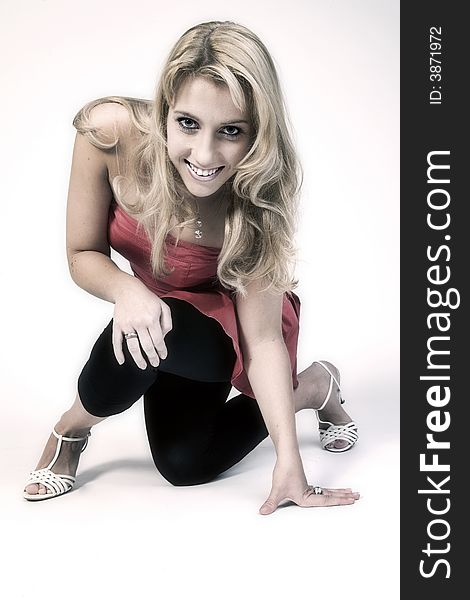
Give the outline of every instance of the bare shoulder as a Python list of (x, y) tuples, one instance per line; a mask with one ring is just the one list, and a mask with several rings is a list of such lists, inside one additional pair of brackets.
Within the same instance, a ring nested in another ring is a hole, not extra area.
[(131, 118), (128, 109), (123, 105), (113, 102), (104, 102), (93, 107), (90, 113), (91, 126), (104, 137), (108, 139), (108, 143), (113, 143), (130, 132), (132, 128)]
[(114, 149), (118, 144), (122, 144), (130, 133), (132, 125), (131, 122), (131, 117), (127, 108), (120, 103), (105, 99), (99, 99), (89, 102), (83, 106), (75, 116), (72, 123), (78, 132), (86, 136), (91, 144), (104, 151), (109, 151)]
[(108, 96), (102, 98), (94, 99), (83, 106), (74, 117), (73, 124), (79, 133), (83, 134), (92, 145), (104, 152), (104, 156), (107, 166), (110, 183), (116, 175), (125, 175), (132, 149), (142, 138), (143, 134), (147, 131), (153, 103), (148, 100), (136, 98), (117, 96)]

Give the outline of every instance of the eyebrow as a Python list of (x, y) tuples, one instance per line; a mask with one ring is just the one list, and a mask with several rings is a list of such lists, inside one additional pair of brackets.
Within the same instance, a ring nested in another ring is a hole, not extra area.
[[(188, 112), (178, 111), (174, 111), (174, 113), (179, 115), (186, 116), (196, 121), (200, 121), (197, 117), (193, 115)], [(232, 119), (234, 120), (230, 120), (223, 123), (221, 123), (221, 126), (227, 125), (235, 123), (244, 123), (248, 124), (248, 121), (243, 119)]]

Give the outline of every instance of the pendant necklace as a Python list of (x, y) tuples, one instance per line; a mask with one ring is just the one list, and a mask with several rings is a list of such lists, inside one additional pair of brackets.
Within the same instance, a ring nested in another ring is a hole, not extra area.
[(195, 239), (201, 239), (203, 235), (202, 228), (202, 220), (200, 219), (199, 208), (198, 206), (198, 211), (196, 221), (196, 226), (197, 226), (194, 232)]
[[(200, 239), (203, 237), (203, 233), (202, 229), (203, 225), (203, 222), (200, 215), (199, 206), (196, 199), (195, 200), (195, 201), (197, 209), (196, 222), (195, 220), (196, 226), (196, 227), (194, 231), (194, 235), (195, 239)], [(225, 201), (225, 194), (224, 194), (222, 202), (219, 203), (219, 207), (215, 216), (219, 215), (220, 209), (220, 208)]]

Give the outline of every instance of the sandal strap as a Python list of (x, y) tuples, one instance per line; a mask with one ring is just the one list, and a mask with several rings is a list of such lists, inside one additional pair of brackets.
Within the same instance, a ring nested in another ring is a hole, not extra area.
[[(51, 470), (59, 455), (63, 441), (68, 441), (72, 442), (86, 440), (80, 452), (83, 452), (87, 445), (91, 432), (83, 437), (68, 437), (57, 433), (53, 427), (52, 432), (57, 439), (55, 454), (48, 466), (31, 472), (25, 486), (26, 487), (31, 484), (43, 484), (52, 494), (48, 495), (56, 496), (68, 492), (74, 485), (76, 479), (73, 475), (55, 473)], [(33, 496), (39, 496), (38, 493)]]
[(60, 453), (61, 447), (63, 441), (76, 441), (87, 440), (81, 450), (81, 453), (86, 448), (91, 431), (85, 437), (73, 438), (64, 436), (57, 433), (53, 427), (52, 433), (58, 440), (56, 447), (56, 450), (54, 456), (49, 464), (45, 469), (51, 469), (55, 463)]
[[(342, 439), (346, 440), (351, 446), (355, 444), (358, 439), (358, 432), (356, 424), (353, 421), (345, 425), (336, 425), (332, 424), (325, 430), (319, 428), (320, 440), (323, 447), (337, 440)], [(326, 422), (320, 421), (324, 424)]]
[(65, 441), (75, 441), (86, 440), (88, 443), (88, 438), (91, 434), (91, 430), (86, 436), (82, 437), (67, 437), (63, 435), (59, 434), (55, 431), (55, 428), (53, 428), (52, 432), (54, 436)]
[(319, 364), (328, 372), (330, 376), (329, 387), (327, 395), (325, 399), (320, 407), (315, 410), (319, 411), (322, 410), (328, 402), (331, 395), (332, 390), (333, 386), (333, 380), (337, 386), (339, 391), (340, 403), (343, 405), (344, 401), (341, 396), (341, 389), (340, 384), (332, 372), (328, 367), (323, 361), (314, 361)]
[(70, 475), (62, 474), (56, 474), (46, 467), (32, 472), (26, 483), (25, 487), (31, 484), (42, 484), (55, 495), (67, 492), (72, 488), (75, 482), (75, 477)]
[(78, 438), (64, 436), (57, 433), (53, 427), (52, 433), (58, 440), (55, 453), (53, 458), (47, 467), (44, 468), (51, 469), (55, 463), (60, 453), (61, 447), (63, 441), (76, 441), (87, 440), (81, 450), (82, 453), (87, 446), (89, 437), (92, 433), (90, 432), (84, 437), (76, 437)]

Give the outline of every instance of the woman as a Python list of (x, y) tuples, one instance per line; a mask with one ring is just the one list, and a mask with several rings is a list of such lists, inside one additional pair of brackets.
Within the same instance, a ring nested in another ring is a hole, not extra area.
[[(152, 102), (130, 98), (110, 97), (89, 102), (75, 117), (76, 134), (67, 205), (67, 253), (72, 278), (80, 287), (115, 305), (113, 318), (98, 338), (79, 377), (76, 400), (56, 424), (37, 467), (28, 480), (23, 496), (30, 501), (51, 498), (72, 490), (80, 454), (86, 447), (92, 426), (127, 409), (143, 395), (146, 427), (153, 459), (160, 473), (175, 486), (206, 483), (238, 462), (270, 434), (277, 454), (270, 495), (259, 511), (269, 515), (286, 498), (301, 506), (326, 506), (352, 503), (360, 497), (349, 488), (336, 490), (307, 485), (295, 432), (295, 411), (307, 408), (317, 409), (321, 443), (326, 450), (338, 452), (351, 448), (357, 439), (357, 428), (342, 407), (338, 370), (328, 362), (316, 362), (297, 376), (296, 361), (300, 300), (291, 290), (297, 285), (289, 273), (296, 254), (292, 245), (301, 171), (289, 134), (282, 96), (274, 64), (264, 45), (249, 29), (231, 22), (208, 22), (193, 27), (180, 38), (169, 55)], [(135, 277), (121, 271), (110, 258), (110, 245), (129, 260)], [(232, 384), (242, 393), (226, 403)]]

